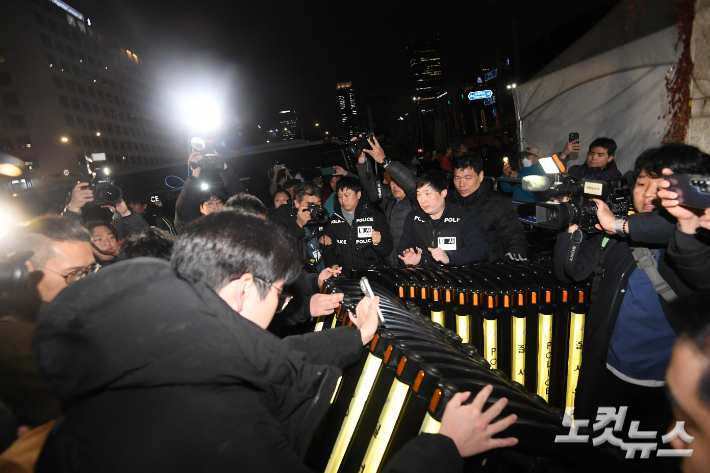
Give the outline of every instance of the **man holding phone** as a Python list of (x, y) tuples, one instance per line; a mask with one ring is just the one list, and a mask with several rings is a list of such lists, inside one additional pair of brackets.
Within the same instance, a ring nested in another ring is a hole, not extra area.
[(579, 137), (579, 133), (575, 132), (569, 134), (568, 142), (565, 146), (564, 150), (558, 155), (559, 158), (568, 168), (567, 163), (569, 161), (576, 161), (579, 156), (579, 151), (581, 150), (581, 146)]
[(602, 180), (607, 181), (621, 178), (622, 174), (618, 169), (615, 163), (614, 158), (617, 148), (615, 141), (609, 138), (602, 137), (594, 140), (590, 145), (585, 164), (573, 166), (568, 169), (568, 174), (581, 179)]

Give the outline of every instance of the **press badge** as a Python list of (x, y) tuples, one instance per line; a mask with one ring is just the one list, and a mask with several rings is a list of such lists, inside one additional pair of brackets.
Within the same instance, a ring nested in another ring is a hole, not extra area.
[(370, 226), (359, 226), (358, 229), (358, 238), (371, 238), (372, 234), (372, 227)]
[(453, 251), (457, 250), (456, 237), (438, 237), (438, 248), (439, 248), (445, 251)]

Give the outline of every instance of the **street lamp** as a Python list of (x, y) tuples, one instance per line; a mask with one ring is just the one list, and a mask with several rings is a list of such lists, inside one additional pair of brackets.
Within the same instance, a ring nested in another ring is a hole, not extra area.
[(67, 137), (63, 137), (62, 136), (61, 141), (65, 143), (68, 142), (68, 138)]
[(97, 137), (101, 136), (101, 134), (102, 133), (98, 132), (96, 134)]
[(318, 127), (319, 125), (319, 123), (316, 123), (315, 126)]

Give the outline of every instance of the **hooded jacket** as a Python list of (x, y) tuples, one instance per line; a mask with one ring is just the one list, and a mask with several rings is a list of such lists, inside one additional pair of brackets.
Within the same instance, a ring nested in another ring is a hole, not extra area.
[(504, 259), (507, 253), (527, 257), (528, 246), (523, 228), (516, 211), (508, 197), (501, 193), (493, 191), (489, 179), (484, 179), (477, 190), (463, 198), (455, 188), (446, 195), (448, 201), (474, 213), (481, 222), (489, 243), (489, 261)]
[[(326, 266), (340, 265), (345, 272), (354, 269), (364, 269), (371, 265), (381, 265), (384, 259), (392, 253), (393, 245), (390, 230), (384, 215), (370, 204), (366, 196), (362, 195), (354, 212), (354, 218), (352, 226), (345, 220), (340, 203), (336, 200), (334, 213), (330, 220), (326, 229), (326, 234), (332, 240), (332, 244), (325, 246), (324, 255)], [(372, 243), (371, 232), (376, 231), (381, 232), (381, 242), (376, 245)]]
[(32, 340), (38, 366), (48, 387), (71, 406), (53, 427), (37, 466), (36, 472), (213, 471), (298, 471), (314, 431), (325, 413), (342, 368), (357, 360), (363, 347), (357, 328), (334, 329), (281, 340), (236, 313), (204, 283), (179, 276), (167, 262), (142, 257), (117, 264), (67, 287), (41, 314)]
[[(406, 197), (398, 201), (394, 196), (389, 186), (383, 185), (378, 186), (374, 172), (370, 166), (370, 161), (368, 160), (364, 163), (358, 163), (359, 178), (372, 203), (377, 205), (384, 213), (389, 226), (393, 241), (393, 250), (397, 248), (403, 231), (405, 219), (410, 212), (418, 208), (416, 196), (416, 177), (403, 165), (398, 162), (392, 162), (387, 166), (386, 170), (398, 185), (404, 190)], [(398, 267), (398, 259), (396, 251), (392, 251), (389, 256), (384, 259), (389, 267)]]
[(617, 168), (615, 160), (611, 160), (603, 169), (593, 168), (589, 167), (586, 162), (581, 165), (576, 165), (569, 168), (567, 173), (580, 179), (599, 180), (605, 181), (618, 179), (622, 177), (621, 173)]

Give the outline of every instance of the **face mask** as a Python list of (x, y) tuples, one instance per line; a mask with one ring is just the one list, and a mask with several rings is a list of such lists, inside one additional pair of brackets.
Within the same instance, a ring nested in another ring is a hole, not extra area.
[(522, 162), (524, 168), (525, 167), (531, 167), (532, 165), (532, 161), (530, 159), (526, 158), (524, 158)]

